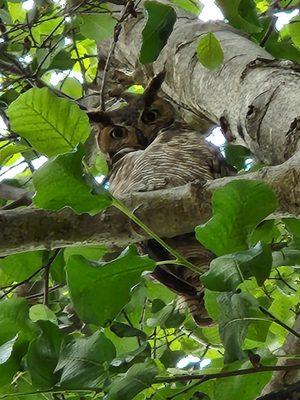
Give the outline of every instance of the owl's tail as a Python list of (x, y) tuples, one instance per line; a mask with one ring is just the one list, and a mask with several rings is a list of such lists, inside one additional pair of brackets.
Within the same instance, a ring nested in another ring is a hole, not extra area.
[[(178, 303), (179, 308), (188, 307), (191, 314), (197, 325), (201, 327), (206, 327), (212, 325), (213, 321), (209, 316), (205, 308), (204, 301), (204, 289), (200, 281), (200, 275), (182, 266), (168, 264), (156, 267), (156, 268), (151, 275), (157, 280), (174, 292), (179, 296)], [(144, 246), (144, 251), (146, 250), (151, 258), (162, 261), (170, 259), (169, 253), (156, 242), (153, 240), (149, 240)], [(196, 241), (197, 251), (203, 259), (203, 252), (204, 250), (206, 262), (207, 258), (206, 250), (202, 248), (200, 244)], [(192, 237), (193, 243), (193, 256), (195, 252), (194, 245), (195, 239)], [(212, 256), (210, 252), (209, 257)]]

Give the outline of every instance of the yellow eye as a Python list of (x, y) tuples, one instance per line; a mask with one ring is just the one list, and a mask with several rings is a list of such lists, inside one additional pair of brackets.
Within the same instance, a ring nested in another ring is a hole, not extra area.
[(127, 136), (127, 132), (125, 128), (120, 126), (116, 126), (111, 130), (110, 134), (112, 138), (117, 140), (125, 138)]
[(151, 124), (155, 122), (159, 116), (160, 115), (158, 110), (156, 109), (150, 109), (152, 110), (148, 110), (144, 111), (141, 117), (143, 123), (144, 122), (146, 124)]

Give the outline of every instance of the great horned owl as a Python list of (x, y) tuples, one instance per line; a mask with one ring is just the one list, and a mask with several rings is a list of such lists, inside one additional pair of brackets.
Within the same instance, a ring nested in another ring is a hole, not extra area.
[[(201, 134), (192, 130), (184, 123), (178, 120), (172, 104), (157, 95), (163, 80), (163, 74), (158, 74), (150, 83), (141, 97), (129, 100), (128, 104), (120, 109), (109, 112), (89, 112), (89, 118), (96, 126), (98, 133), (98, 143), (101, 151), (105, 153), (110, 163), (109, 186), (113, 195), (117, 197), (130, 192), (149, 191), (180, 186), (198, 180), (205, 181), (233, 174), (233, 169), (229, 167), (218, 148), (208, 143)], [(181, 296), (188, 305), (196, 323), (200, 326), (208, 326), (211, 322), (203, 305), (203, 289), (198, 274), (189, 270), (185, 266), (171, 265), (164, 265), (156, 268), (152, 275), (159, 281)], [(199, 244), (192, 233), (164, 240), (172, 247), (201, 270), (207, 268), (214, 255)], [(169, 254), (152, 239), (140, 245), (152, 258), (163, 261), (171, 258)]]

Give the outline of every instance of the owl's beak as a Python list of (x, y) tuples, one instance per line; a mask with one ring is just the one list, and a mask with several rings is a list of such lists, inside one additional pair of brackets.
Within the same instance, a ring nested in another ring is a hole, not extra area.
[(142, 148), (146, 148), (148, 145), (148, 140), (145, 136), (141, 131), (137, 131), (136, 133), (138, 144), (142, 146)]

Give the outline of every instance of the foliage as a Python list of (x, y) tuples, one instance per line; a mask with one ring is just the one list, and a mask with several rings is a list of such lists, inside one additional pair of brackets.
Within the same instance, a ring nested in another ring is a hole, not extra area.
[[(219, 378), (208, 377), (206, 382), (191, 378), (190, 374), (215, 374), (243, 370), (257, 365), (272, 366), (277, 362), (275, 349), (281, 346), (294, 322), (299, 303), (300, 221), (290, 218), (276, 220), (272, 214), (277, 208), (277, 199), (271, 188), (260, 182), (248, 180), (245, 172), (249, 166), (250, 152), (242, 146), (225, 143), (226, 160), (239, 170), (243, 177), (214, 192), (212, 200), (213, 216), (207, 223), (196, 228), (196, 238), (216, 255), (209, 268), (201, 277), (205, 290), (205, 305), (214, 322), (214, 326), (199, 328), (184, 309), (180, 307), (173, 293), (148, 276), (157, 263), (146, 256), (140, 256), (134, 245), (117, 254), (111, 254), (104, 245), (80, 244), (55, 251), (50, 249), (11, 254), (0, 259), (0, 397), (30, 400), (60, 399), (147, 400), (175, 399), (190, 400), (201, 398), (208, 400), (255, 400), (271, 377), (271, 371)], [(0, 84), (0, 114), (7, 126), (0, 134), (0, 176), (11, 168), (13, 179), (7, 179), (5, 183), (34, 193), (33, 205), (42, 209), (56, 211), (68, 206), (85, 219), (87, 213), (93, 215), (114, 204), (106, 185), (97, 184), (98, 175), (107, 174), (107, 166), (103, 156), (89, 159), (88, 139), (91, 128), (82, 106), (97, 83), (96, 74), (106, 60), (98, 59), (97, 49), (108, 45), (106, 41), (118, 37), (120, 20), (112, 5), (93, 0), (86, 2), (67, 1), (65, 8), (51, 0), (36, 0), (33, 8), (26, 11), (26, 2), (19, 0), (0, 1)], [(264, 48), (276, 57), (300, 62), (299, 16), (295, 17), (279, 32), (275, 29), (266, 37), (272, 17), (277, 11), (288, 12), (298, 2), (259, 0), (218, 0), (217, 3), (230, 25), (243, 31), (257, 44), (265, 38)], [(196, 0), (170, 0), (169, 4), (146, 0), (144, 9), (147, 21), (141, 38), (140, 63), (147, 64), (157, 60), (175, 26), (179, 7), (185, 11), (187, 20), (201, 11), (202, 5)], [(222, 68), (224, 53), (216, 31), (199, 37), (194, 60), (210, 70)], [(141, 92), (143, 88), (132, 83), (129, 92)], [(11, 206), (11, 200), (1, 198), (1, 206)]]

